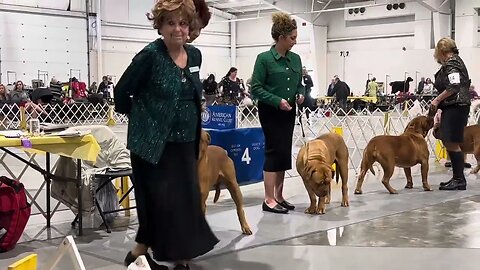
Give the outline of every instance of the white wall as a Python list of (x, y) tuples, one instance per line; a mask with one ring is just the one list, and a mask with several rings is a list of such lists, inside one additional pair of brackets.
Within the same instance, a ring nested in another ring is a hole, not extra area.
[[(309, 45), (310, 39), (314, 39), (307, 30), (312, 26), (303, 27), (299, 23), (299, 43), (292, 49), (300, 54), (305, 66), (312, 70), (319, 69), (327, 75), (327, 84), (335, 74), (343, 78), (344, 63), (345, 59), (345, 80), (350, 86), (354, 94), (363, 94), (367, 77), (369, 73), (376, 77), (377, 81), (384, 82), (389, 75), (388, 83), (397, 80), (404, 80), (405, 73), (415, 80), (421, 77), (432, 77), (439, 68), (433, 58), (433, 31), (432, 13), (424, 7), (410, 1), (407, 5), (408, 10), (402, 17), (386, 16), (395, 13), (387, 11), (383, 6), (376, 8), (367, 8), (367, 12), (371, 18), (366, 20), (345, 20), (345, 11), (325, 12), (317, 23), (326, 24), (328, 28), (327, 39), (327, 67), (313, 67)], [(266, 50), (271, 43), (270, 34), (271, 23), (269, 18), (238, 22), (237, 32), (238, 36), (237, 60), (239, 71), (239, 76), (246, 78), (251, 74), (256, 55), (260, 52)], [(435, 34), (446, 35), (450, 26), (444, 15), (440, 15), (440, 19), (436, 21)], [(480, 82), (480, 77), (476, 73), (476, 62), (469, 58), (467, 62), (473, 82)], [(316, 83), (312, 93), (326, 94), (327, 85), (320, 85)], [(465, 58), (467, 53), (474, 57), (475, 48), (461, 49), (461, 55)], [(340, 51), (349, 51), (349, 56), (345, 58), (340, 56)], [(416, 81), (411, 86), (411, 92), (416, 87)]]
[[(267, 16), (261, 19), (241, 21), (237, 22), (237, 57), (236, 59), (238, 71), (238, 76), (246, 81), (252, 74), (255, 61), (258, 54), (269, 49), (274, 43), (270, 33), (272, 24), (271, 17)], [(310, 33), (311, 29), (310, 25), (302, 26), (303, 20), (297, 18), (298, 33), (297, 44), (293, 47), (292, 51), (300, 55), (302, 60), (302, 64), (308, 68), (312, 67), (311, 53), (310, 48)], [(225, 75), (228, 70), (225, 70)]]
[[(2, 83), (12, 83), (15, 78), (12, 74), (16, 74), (16, 80), (23, 80), (25, 84), (30, 85), (32, 79), (37, 79), (39, 70), (48, 72), (48, 82), (54, 76), (58, 79), (64, 81), (68, 80), (70, 73), (70, 69), (80, 70), (81, 79), (87, 79), (87, 51), (86, 22), (80, 13), (53, 11), (48, 14), (43, 9), (41, 14), (34, 8), (14, 8), (10, 9), (9, 5), (1, 4), (4, 11), (0, 12), (1, 79)], [(17, 4), (26, 2), (16, 0)], [(45, 75), (40, 79), (47, 80)], [(63, 4), (58, 1), (59, 7)], [(7, 78), (8, 72), (12, 75)]]
[[(419, 71), (423, 74), (429, 74), (433, 71), (431, 66), (432, 60), (428, 50), (415, 50), (414, 23), (414, 16), (375, 19), (359, 21), (346, 21), (342, 19), (345, 15), (345, 11), (327, 12), (324, 18), (328, 21), (327, 48), (328, 52), (327, 61), (327, 84), (335, 74), (349, 84), (354, 94), (363, 94), (368, 74), (372, 74), (381, 82), (385, 81), (386, 75), (390, 75), (391, 80), (403, 80), (406, 72), (415, 80), (415, 72)], [(350, 51), (347, 57), (340, 56), (340, 51)], [(377, 10), (380, 16), (388, 11), (382, 8)], [(325, 94), (327, 86), (320, 90), (320, 94)], [(372, 9), (367, 9), (366, 13), (372, 13)], [(429, 54), (428, 60), (423, 56)], [(345, 62), (345, 76), (344, 73), (344, 60)]]

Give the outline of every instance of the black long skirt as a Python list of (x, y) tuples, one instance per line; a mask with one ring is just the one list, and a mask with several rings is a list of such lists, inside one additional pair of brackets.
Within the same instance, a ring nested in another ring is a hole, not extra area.
[(193, 259), (210, 251), (219, 241), (212, 232), (201, 209), (200, 192), (198, 183), (197, 162), (195, 155), (195, 142), (187, 143), (167, 143), (163, 154), (158, 164), (152, 164), (132, 153), (131, 158), (134, 177), (134, 186), (139, 226), (135, 242), (149, 246), (153, 252), (154, 259), (168, 262)]
[(265, 139), (265, 154), (264, 171), (271, 172), (279, 172), (288, 170), (292, 168), (292, 141), (295, 122), (296, 112), (295, 106), (289, 111), (284, 111), (259, 101), (258, 107), (258, 111), (260, 123), (261, 124)]

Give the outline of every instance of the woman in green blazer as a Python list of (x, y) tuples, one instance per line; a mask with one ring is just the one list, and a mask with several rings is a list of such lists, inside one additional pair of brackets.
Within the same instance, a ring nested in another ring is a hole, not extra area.
[(284, 13), (275, 13), (273, 16), (272, 37), (275, 41), (275, 45), (269, 50), (258, 55), (255, 64), (252, 79), (252, 93), (258, 100), (258, 110), (260, 121), (265, 138), (265, 151), (264, 174), (265, 198), (261, 208), (265, 211), (279, 213), (286, 213), (295, 207), (283, 198), (283, 184), (285, 171), (292, 168), (292, 161), (291, 157), (292, 141), (296, 112), (296, 103), (303, 104), (305, 90), (302, 84), (302, 65), (300, 56), (290, 51), (296, 43), (297, 29), (296, 21)]
[(218, 240), (212, 232), (201, 209), (199, 188), (197, 178), (197, 162), (201, 123), (200, 117), (202, 86), (199, 76), (202, 56), (198, 49), (185, 43), (189, 40), (190, 26), (195, 20), (195, 7), (192, 0), (160, 0), (155, 5), (149, 18), (163, 38), (149, 44), (133, 58), (132, 62), (120, 79), (115, 89), (115, 111), (129, 115), (127, 147), (131, 152), (131, 157), (139, 226), (136, 238), (137, 245), (125, 258), (126, 266), (142, 255), (146, 255), (147, 259), (153, 263), (147, 252), (150, 247), (156, 261), (171, 261), (177, 265), (174, 269), (188, 269), (187, 260), (197, 257), (213, 249)]

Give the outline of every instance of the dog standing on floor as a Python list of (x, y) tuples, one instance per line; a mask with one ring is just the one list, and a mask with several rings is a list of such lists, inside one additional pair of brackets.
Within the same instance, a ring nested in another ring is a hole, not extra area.
[[(297, 170), (302, 178), (310, 199), (310, 206), (304, 212), (308, 214), (325, 214), (325, 204), (330, 203), (331, 195), (331, 183), (333, 176), (332, 164), (336, 163), (336, 180), (338, 184), (338, 175), (342, 180), (342, 201), (341, 205), (345, 207), (349, 207), (348, 190), (348, 149), (341, 135), (333, 133), (328, 133), (306, 143), (300, 150), (298, 154), (296, 164)], [(317, 206), (316, 196), (320, 197)]]
[[(474, 154), (477, 163), (476, 167), (472, 169), (471, 173), (475, 174), (479, 172), (480, 168), (480, 125), (476, 125), (466, 126), (464, 129), (464, 141), (460, 145), (461, 150), (465, 154)], [(440, 122), (439, 124), (440, 119), (435, 124), (433, 130), (433, 134), (435, 138), (441, 140), (442, 138), (439, 128)], [(436, 117), (440, 118), (441, 111), (439, 110)]]
[(355, 194), (362, 194), (362, 185), (368, 169), (375, 175), (372, 165), (378, 161), (383, 168), (384, 174), (382, 182), (387, 190), (392, 194), (396, 194), (398, 192), (389, 185), (390, 178), (393, 174), (395, 166), (403, 168), (407, 179), (407, 183), (405, 187), (409, 189), (413, 188), (413, 184), (411, 172), (411, 167), (417, 164), (421, 164), (421, 172), (423, 188), (426, 191), (431, 191), (427, 178), (429, 167), (429, 151), (425, 138), (429, 131), (433, 126), (435, 113), (431, 109), (427, 116), (418, 116), (411, 120), (405, 129), (404, 133), (398, 136), (383, 135), (377, 136), (371, 139), (364, 150), (363, 157), (361, 164), (361, 171), (359, 175), (355, 191)]
[(202, 210), (206, 213), (206, 201), (210, 191), (214, 186), (215, 188), (214, 204), (219, 199), (221, 184), (224, 184), (229, 191), (233, 200), (236, 205), (237, 214), (241, 225), (242, 233), (250, 236), (252, 232), (246, 220), (243, 208), (243, 197), (238, 184), (236, 177), (235, 169), (233, 161), (228, 156), (226, 150), (218, 146), (210, 145), (211, 140), (210, 136), (206, 131), (202, 130), (201, 133), (198, 170), (199, 176), (199, 181), (201, 196)]

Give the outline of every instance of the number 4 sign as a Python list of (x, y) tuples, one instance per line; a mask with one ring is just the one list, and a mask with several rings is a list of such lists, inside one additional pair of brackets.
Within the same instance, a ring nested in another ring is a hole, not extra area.
[(242, 162), (246, 162), (247, 165), (249, 165), (251, 161), (251, 159), (249, 153), (249, 148), (247, 147), (244, 152), (241, 159)]
[(262, 181), (263, 179), (264, 147), (265, 144), (263, 132), (261, 128), (242, 128), (238, 129), (214, 130), (208, 130), (211, 137), (211, 144), (220, 146), (226, 150), (234, 163), (238, 183), (241, 185)]

